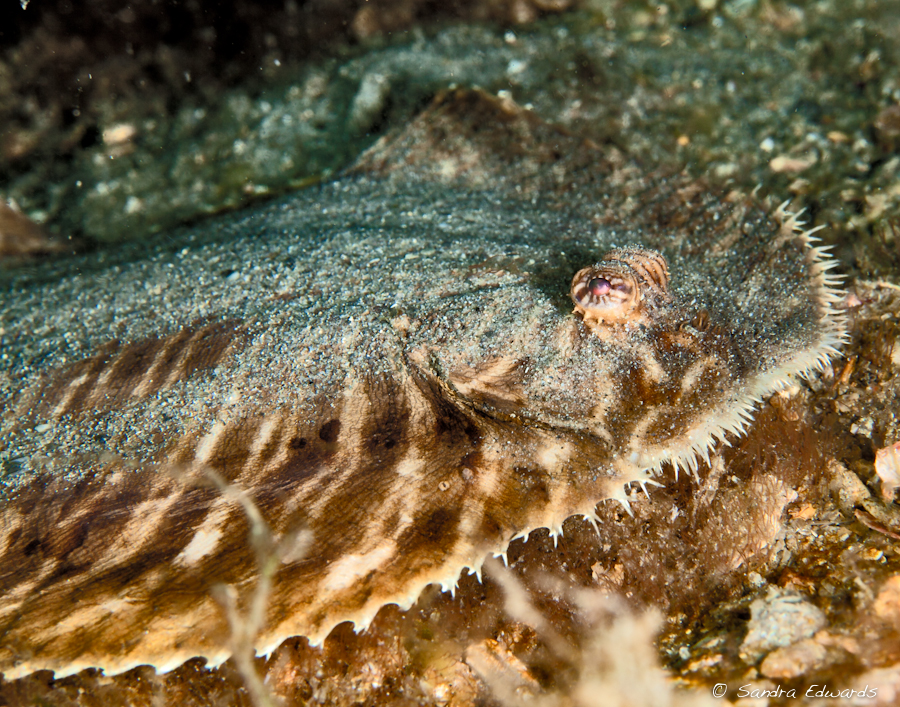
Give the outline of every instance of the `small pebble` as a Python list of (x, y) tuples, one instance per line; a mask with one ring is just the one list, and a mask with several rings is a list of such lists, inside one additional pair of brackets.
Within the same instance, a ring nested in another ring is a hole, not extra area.
[(756, 599), (751, 605), (751, 619), (748, 625), (748, 631), (740, 649), (741, 658), (748, 664), (756, 663), (763, 655), (775, 649), (788, 646), (802, 639), (810, 637), (826, 625), (826, 618), (822, 611), (794, 591), (777, 588), (770, 588), (765, 598)]

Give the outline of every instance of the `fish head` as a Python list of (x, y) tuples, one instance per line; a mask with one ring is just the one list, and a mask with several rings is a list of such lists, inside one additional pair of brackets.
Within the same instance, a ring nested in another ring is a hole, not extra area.
[[(745, 371), (733, 334), (725, 327), (711, 324), (708, 312), (683, 291), (670, 291), (668, 262), (661, 252), (638, 246), (610, 250), (599, 262), (579, 270), (572, 279), (569, 294), (575, 310), (561, 310), (552, 299), (526, 283), (485, 289), (447, 300), (413, 336), (410, 359), (417, 368), (436, 378), (450, 397), (480, 415), (510, 425), (538, 427), (576, 437), (607, 449), (601, 462), (626, 480), (669, 461), (690, 464), (727, 430), (736, 430), (742, 416), (731, 407)], [(474, 310), (491, 314), (472, 316)]]

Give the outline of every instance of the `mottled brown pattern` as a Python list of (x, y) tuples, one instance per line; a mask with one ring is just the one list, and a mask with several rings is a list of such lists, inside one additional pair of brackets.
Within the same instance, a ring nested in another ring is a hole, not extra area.
[[(265, 620), (254, 645), (266, 654), (294, 635), (319, 645), (342, 622), (364, 629), (387, 603), (408, 609), (430, 583), (449, 589), (492, 554), (503, 555), (513, 539), (547, 527), (555, 538), (572, 515), (597, 520), (599, 502), (616, 498), (628, 509), (625, 484), (646, 485), (665, 463), (693, 469), (712, 444), (741, 429), (756, 401), (828, 359), (844, 335), (824, 257), (786, 214), (762, 221), (751, 202), (716, 200), (673, 177), (644, 180), (615, 154), (591, 163), (595, 172), (574, 177), (570, 187), (595, 183), (594, 199), (531, 208), (508, 179), (479, 193), (504, 160), (589, 169), (583, 154), (559, 159), (559, 146), (578, 144), (515, 106), (474, 92), (445, 96), (405, 133), (362, 159), (357, 176), (326, 187), (309, 201), (246, 216), (245, 231), (223, 235), (189, 269), (244, 254), (258, 264), (249, 296), (238, 287), (207, 295), (220, 318), (149, 336), (147, 320), (119, 323), (126, 333), (75, 363), (49, 358), (19, 391), (9, 384), (19, 369), (3, 370), (2, 383), (16, 395), (0, 409), (0, 447), (13, 470), (3, 486), (0, 545), (0, 667), (9, 679), (47, 668), (64, 675), (92, 666), (116, 673), (147, 662), (164, 671), (198, 655), (215, 665), (229, 656), (229, 627), (214, 596), (217, 584), (232, 586), (244, 611), (268, 551), (277, 553)], [(595, 223), (625, 212), (637, 196), (649, 209), (623, 226), (641, 247), (620, 252), (620, 266), (632, 268), (635, 306), (608, 322), (576, 316), (566, 298), (572, 274), (609, 250), (610, 237)], [(507, 132), (507, 147), (522, 133), (551, 136), (555, 145), (529, 153), (513, 150), (440, 172), (458, 181), (431, 194), (432, 205), (460, 198), (440, 219), (418, 220), (416, 203), (399, 206), (405, 182), (431, 175), (435, 159), (454, 160), (434, 126), (454, 126), (454, 141), (487, 155), (478, 130), (459, 116), (494, 115), (489, 132)], [(239, 494), (253, 501), (276, 549), (255, 546)], [(134, 302), (126, 290), (91, 295), (113, 310), (153, 312), (153, 301)], [(480, 239), (481, 224), (465, 224), (477, 212), (525, 235)], [(320, 245), (317, 262), (278, 271), (277, 266)], [(186, 276), (181, 297), (192, 297), (202, 273)], [(534, 172), (523, 193), (539, 191), (543, 177)], [(390, 231), (391, 218), (414, 219)], [(292, 546), (300, 537), (312, 538), (307, 549)], [(223, 479), (232, 493), (216, 488), (211, 478)], [(22, 408), (34, 410), (26, 424), (19, 421)]]
[(48, 417), (77, 416), (86, 411), (95, 411), (114, 408), (134, 397), (144, 397), (214, 367), (226, 355), (240, 329), (236, 322), (228, 321), (183, 329), (163, 339), (149, 339), (122, 346), (114, 342), (103, 345), (97, 354), (86, 360), (77, 362), (59, 371), (49, 371), (44, 379), (27, 392), (23, 392), (19, 410), (25, 421), (33, 422)]

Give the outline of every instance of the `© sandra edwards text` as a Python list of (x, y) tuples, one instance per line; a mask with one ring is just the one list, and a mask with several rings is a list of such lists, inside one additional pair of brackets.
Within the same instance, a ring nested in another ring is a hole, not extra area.
[[(804, 696), (808, 697), (829, 698), (845, 698), (858, 697), (872, 699), (877, 696), (877, 689), (866, 686), (860, 690), (848, 689), (837, 691), (830, 690), (827, 685), (817, 685), (813, 684), (805, 691)], [(784, 690), (781, 686), (766, 689), (754, 687), (750, 684), (739, 687), (737, 697), (764, 698), (776, 697), (797, 698), (797, 689)]]

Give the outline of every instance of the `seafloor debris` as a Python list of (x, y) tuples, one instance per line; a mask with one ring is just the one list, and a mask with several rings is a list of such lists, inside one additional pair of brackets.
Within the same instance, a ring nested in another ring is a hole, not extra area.
[(747, 663), (754, 663), (762, 656), (776, 648), (783, 648), (811, 636), (826, 624), (825, 616), (819, 609), (795, 592), (784, 591), (772, 588), (764, 599), (758, 599), (751, 604), (752, 617), (748, 625), (748, 632), (741, 646), (741, 655)]
[(0, 199), (0, 258), (9, 257), (24, 257), (55, 252), (60, 249), (59, 244), (49, 238), (41, 227), (12, 204), (7, 203)]
[(882, 495), (888, 500), (892, 499), (897, 489), (900, 488), (900, 442), (899, 442), (877, 450), (875, 461), (875, 470), (880, 480)]

